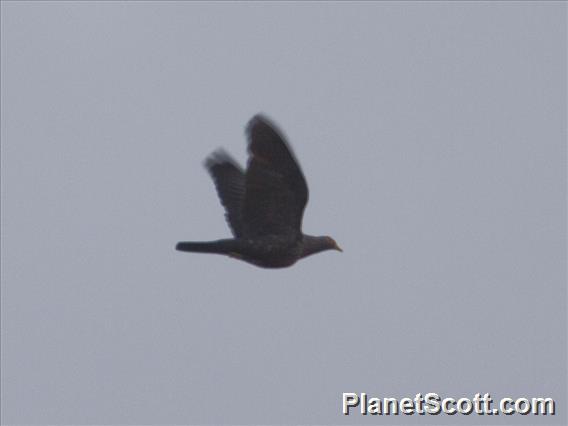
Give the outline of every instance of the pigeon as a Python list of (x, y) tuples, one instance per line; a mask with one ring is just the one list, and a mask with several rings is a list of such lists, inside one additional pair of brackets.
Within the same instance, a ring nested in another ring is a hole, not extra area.
[(225, 216), (234, 238), (202, 242), (178, 242), (175, 250), (187, 252), (220, 254), (244, 261), (262, 268), (282, 268), (291, 266), (301, 259), (326, 250), (342, 251), (334, 239), (328, 236), (310, 236), (302, 233), (302, 223), (303, 213), (308, 200), (308, 188), (305, 178), (292, 150), (282, 133), (274, 123), (264, 115), (258, 114), (251, 119), (246, 128), (249, 158), (246, 171), (225, 151), (221, 149), (210, 155), (205, 162), (205, 166), (213, 180), (220, 200), (225, 209)]

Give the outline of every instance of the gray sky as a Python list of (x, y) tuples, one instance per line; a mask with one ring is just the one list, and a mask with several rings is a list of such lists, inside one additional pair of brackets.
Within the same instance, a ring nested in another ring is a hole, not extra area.
[[(411, 424), (566, 423), (566, 2), (449, 3), (230, 3), (2, 2), (2, 158), (2, 423), (130, 424), (135, 423), (201, 424), (224, 423)], [(263, 270), (228, 258), (175, 252), (176, 241), (223, 238), (230, 235), (212, 183), (202, 166), (203, 159), (220, 145), (245, 162), (244, 125), (261, 110), (276, 121), (287, 134), (306, 175), (311, 193), (303, 224), (307, 234), (331, 234), (345, 250), (311, 257), (286, 270)], [(412, 416), (383, 418), (341, 415), (341, 392), (362, 392), (381, 397), (413, 397), (417, 392), (459, 397), (488, 392), (494, 397), (556, 397), (557, 417)]]

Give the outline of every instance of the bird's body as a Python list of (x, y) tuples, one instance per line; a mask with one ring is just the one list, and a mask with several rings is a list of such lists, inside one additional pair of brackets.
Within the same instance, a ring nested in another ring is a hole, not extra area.
[(301, 228), (303, 212), (308, 199), (308, 188), (302, 172), (283, 136), (270, 121), (259, 114), (251, 119), (247, 127), (247, 133), (249, 141), (249, 158), (247, 170), (243, 171), (237, 163), (224, 151), (218, 151), (207, 159), (206, 166), (215, 183), (219, 197), (226, 211), (226, 218), (235, 238), (204, 242), (179, 242), (175, 248), (180, 251), (223, 254), (264, 268), (280, 268), (290, 266), (301, 258), (329, 249), (341, 250), (331, 237), (316, 237), (303, 234)]

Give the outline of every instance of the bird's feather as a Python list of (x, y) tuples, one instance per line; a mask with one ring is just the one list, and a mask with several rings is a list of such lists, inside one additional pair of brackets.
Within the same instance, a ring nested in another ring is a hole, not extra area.
[(226, 212), (225, 216), (234, 236), (238, 238), (243, 235), (242, 211), (245, 194), (245, 175), (243, 170), (233, 158), (228, 153), (223, 150), (218, 150), (208, 157), (205, 163), (206, 167), (214, 181), (218, 195), (224, 207)]
[(257, 115), (251, 119), (247, 127), (249, 160), (245, 176), (245, 195), (242, 214), (245, 236), (255, 236), (293, 234), (301, 235), (301, 226), (304, 209), (308, 200), (308, 188), (302, 171), (291, 150), (282, 134), (272, 122), (262, 115)]

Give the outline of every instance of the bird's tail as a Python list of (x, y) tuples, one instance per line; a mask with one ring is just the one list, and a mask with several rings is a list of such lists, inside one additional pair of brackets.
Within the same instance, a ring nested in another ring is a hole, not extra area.
[(186, 252), (208, 253), (223, 254), (228, 254), (232, 252), (236, 249), (234, 240), (227, 239), (225, 240), (221, 240), (205, 242), (178, 242), (176, 246), (176, 250)]

